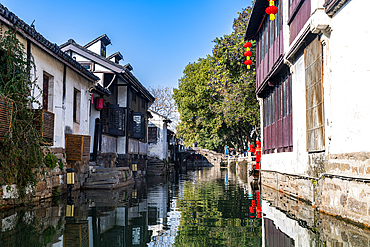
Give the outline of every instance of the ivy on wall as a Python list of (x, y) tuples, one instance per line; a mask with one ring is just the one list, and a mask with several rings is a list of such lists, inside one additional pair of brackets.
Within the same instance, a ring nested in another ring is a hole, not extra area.
[(24, 199), (26, 195), (26, 188), (33, 187), (45, 172), (45, 150), (41, 145), (42, 139), (39, 127), (34, 124), (37, 116), (35, 112), (34, 108), (41, 109), (39, 101), (41, 91), (36, 82), (36, 78), (32, 79), (30, 75), (31, 67), (33, 72), (34, 64), (28, 60), (24, 45), (17, 39), (17, 30), (10, 29), (4, 32), (4, 26), (0, 26), (0, 96), (13, 100), (13, 111), (10, 117), (11, 125), (10, 129), (0, 143), (0, 185), (6, 185), (17, 184), (19, 198)]

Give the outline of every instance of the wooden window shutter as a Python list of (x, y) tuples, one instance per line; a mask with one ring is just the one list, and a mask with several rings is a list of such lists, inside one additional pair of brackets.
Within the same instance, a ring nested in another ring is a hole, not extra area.
[(153, 143), (157, 142), (157, 127), (148, 127), (148, 141), (149, 143)]
[(133, 123), (132, 121), (133, 127), (133, 138), (140, 139), (144, 139), (145, 135), (145, 121), (144, 114), (143, 114), (139, 112), (134, 112), (133, 115)]
[(106, 105), (104, 105), (102, 110), (101, 111), (101, 121), (102, 129), (102, 133), (109, 133), (108, 129), (109, 117), (109, 107)]
[(124, 136), (124, 108), (120, 107), (118, 106), (120, 105), (112, 104), (110, 105), (109, 106), (109, 113), (108, 132), (110, 134), (120, 136)]
[(304, 52), (305, 68), (306, 97), (306, 138), (307, 150), (308, 152), (317, 151), (321, 151), (325, 150), (325, 141), (324, 118), (324, 107), (323, 84), (322, 77), (323, 73), (322, 66), (322, 46), (318, 37), (306, 47)]
[(49, 78), (45, 75), (43, 75), (43, 108), (44, 110), (48, 110), (48, 100), (49, 94), (48, 96), (49, 86)]

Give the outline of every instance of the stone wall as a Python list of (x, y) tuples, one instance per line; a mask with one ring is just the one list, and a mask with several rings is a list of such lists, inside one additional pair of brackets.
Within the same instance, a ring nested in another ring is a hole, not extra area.
[[(309, 204), (293, 198), (286, 194), (266, 186), (262, 186), (262, 198), (268, 202), (270, 206), (274, 208), (288, 216), (289, 220), (278, 221), (279, 217), (275, 216), (273, 217), (275, 220), (274, 224), (282, 231), (289, 234), (289, 236), (293, 237), (298, 246), (303, 246), (306, 244), (299, 244), (303, 234), (301, 233), (294, 235), (294, 232), (298, 230), (296, 225), (292, 234), (291, 232), (292, 226), (298, 223), (300, 228), (308, 229), (309, 237), (308, 235), (309, 241), (313, 241), (323, 243), (327, 246), (369, 246), (370, 242), (370, 230), (365, 227), (360, 227), (349, 223), (332, 216), (321, 213)], [(269, 217), (269, 211), (265, 203), (264, 206), (263, 211), (268, 214), (264, 217)], [(334, 182), (332, 181), (326, 181), (329, 184)], [(330, 189), (327, 194), (331, 194)], [(318, 245), (309, 245), (313, 247)]]
[(299, 199), (303, 201), (307, 201), (314, 204), (315, 192), (314, 183), (312, 178), (287, 174), (284, 174), (272, 171), (261, 171), (261, 180), (262, 184), (269, 187), (285, 193), (289, 195)]
[[(54, 154), (57, 159), (61, 159), (63, 163), (63, 171), (60, 170), (59, 166), (55, 167), (54, 169), (46, 168), (45, 175), (39, 175), (39, 181), (33, 191), (32, 191), (31, 187), (28, 191), (28, 195), (24, 202), (34, 202), (42, 200), (47, 198), (51, 198), (54, 190), (64, 193), (66, 192), (66, 176), (65, 171), (67, 164), (64, 154), (58, 149), (50, 149), (50, 152)], [(17, 189), (15, 184), (8, 186), (4, 185), (0, 187), (0, 209), (10, 207), (21, 202), (18, 199)]]
[(344, 218), (354, 222), (359, 223), (365, 226), (370, 226), (370, 180), (364, 179), (357, 179), (349, 177), (341, 177), (333, 175), (323, 176), (319, 179), (301, 176), (286, 174), (270, 171), (263, 171), (261, 177), (261, 181), (264, 186), (282, 192), (289, 197), (292, 197), (301, 201), (305, 201), (318, 210), (327, 214)]

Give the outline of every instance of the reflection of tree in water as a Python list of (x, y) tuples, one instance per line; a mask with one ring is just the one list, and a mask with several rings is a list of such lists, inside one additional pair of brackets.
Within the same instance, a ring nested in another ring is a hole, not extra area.
[(0, 231), (0, 243), (5, 243), (5, 246), (10, 247), (16, 247), (27, 246), (38, 247), (44, 246), (48, 243), (52, 242), (53, 236), (57, 233), (55, 228), (52, 226), (43, 226), (38, 218), (34, 217), (32, 213), (22, 210), (11, 216), (3, 219), (2, 230), (4, 231)]
[(184, 194), (183, 198), (178, 200), (178, 207), (181, 214), (181, 218), (180, 227), (176, 239), (175, 246), (261, 246), (262, 242), (262, 226), (261, 219), (253, 219), (254, 215), (249, 214), (249, 207), (252, 201), (246, 197), (242, 188), (236, 185), (228, 185), (227, 190), (224, 183), (220, 181), (217, 182), (213, 181), (195, 185), (190, 182), (186, 182), (184, 186)]

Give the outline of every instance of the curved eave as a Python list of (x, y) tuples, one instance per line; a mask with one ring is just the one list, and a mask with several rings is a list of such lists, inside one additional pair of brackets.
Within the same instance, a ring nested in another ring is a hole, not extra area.
[(266, 15), (265, 10), (268, 6), (268, 1), (266, 0), (255, 0), (252, 10), (252, 12), (249, 19), (244, 37), (244, 40), (248, 40), (255, 39), (255, 38), (258, 33), (260, 27)]

